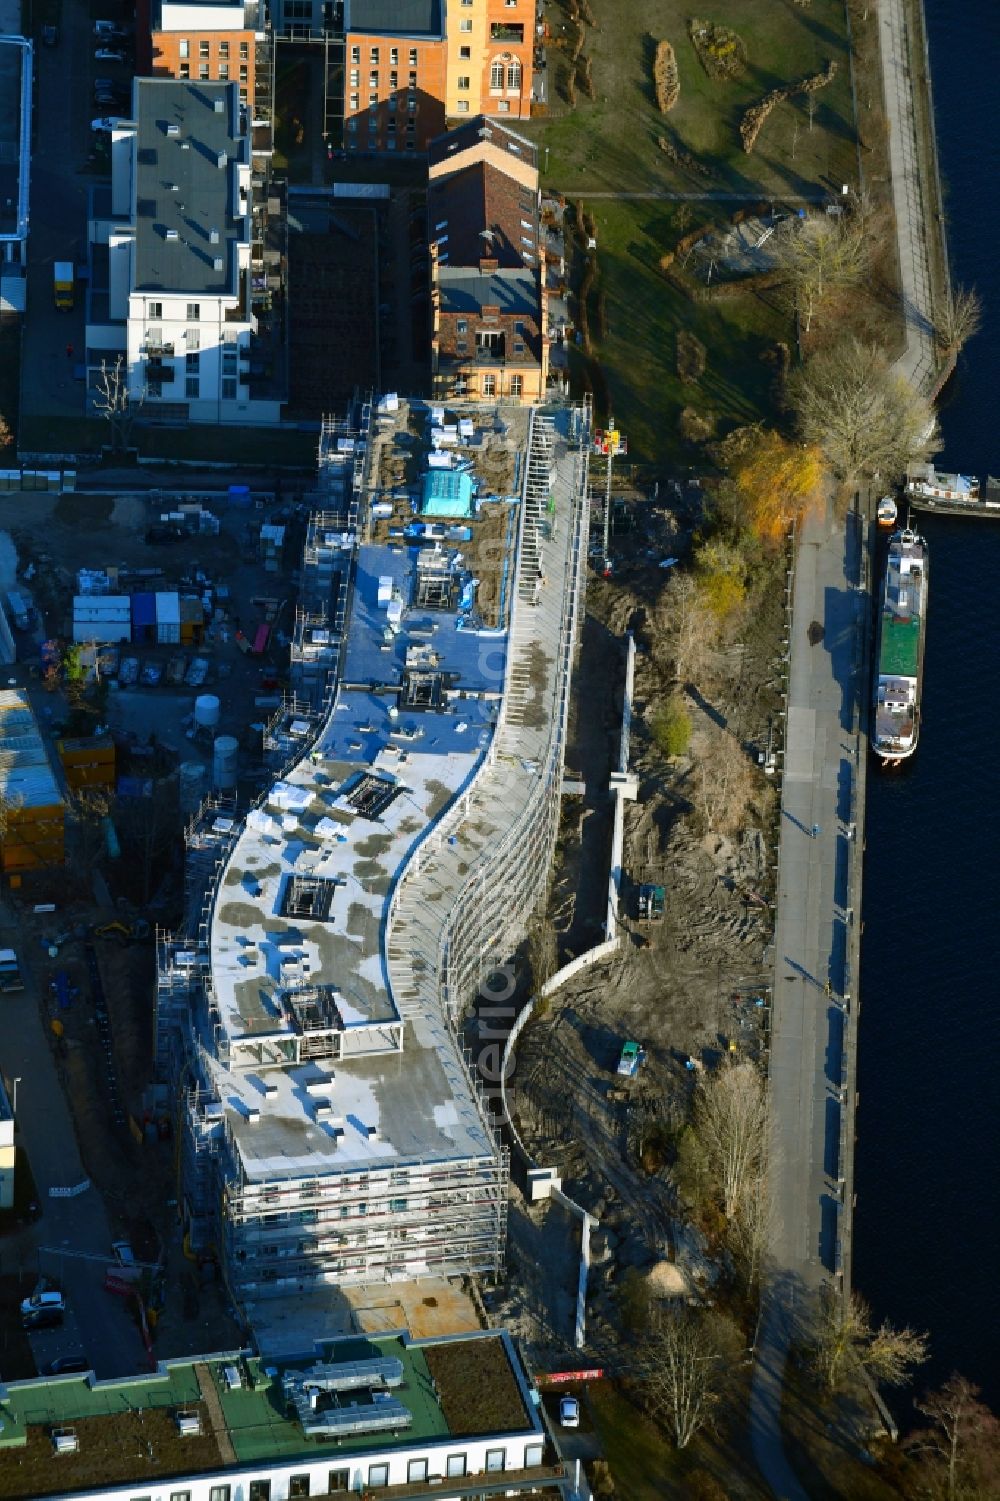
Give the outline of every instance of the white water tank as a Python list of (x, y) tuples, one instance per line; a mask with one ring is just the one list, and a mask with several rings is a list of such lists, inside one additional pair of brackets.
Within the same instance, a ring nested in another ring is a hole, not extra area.
[(194, 708), (195, 722), (199, 728), (212, 729), (218, 725), (220, 717), (220, 701), (217, 696), (210, 694), (202, 694), (196, 698)]
[(215, 739), (213, 757), (213, 783), (215, 790), (231, 790), (236, 786), (237, 770), (238, 742), (236, 738), (231, 736), (220, 736)]
[(179, 801), (182, 814), (188, 814), (196, 811), (202, 799), (205, 779), (205, 767), (202, 763), (193, 761), (180, 764), (179, 770)]

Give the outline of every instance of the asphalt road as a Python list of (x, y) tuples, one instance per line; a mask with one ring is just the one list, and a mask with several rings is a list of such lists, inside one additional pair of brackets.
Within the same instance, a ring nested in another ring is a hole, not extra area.
[(788, 1347), (803, 1316), (808, 1318), (818, 1287), (838, 1271), (841, 1263), (841, 1125), (850, 1105), (842, 1090), (850, 1014), (851, 890), (860, 853), (860, 840), (852, 837), (854, 791), (862, 756), (861, 718), (868, 595), (862, 587), (861, 529), (853, 516), (845, 527), (830, 514), (806, 520), (799, 541), (794, 579), (775, 943), (775, 972), (771, 1049), (772, 1148), (774, 1203), (770, 1269), (753, 1383), (751, 1422), (754, 1451), (763, 1474), (777, 1496), (795, 1501), (806, 1496), (784, 1460), (780, 1437), (781, 1389)]
[(44, 1027), (31, 971), (31, 956), (25, 954), (7, 913), (3, 913), (3, 943), (18, 947), (26, 982), (23, 993), (3, 996), (3, 1026), (0, 1030), (0, 1065), (13, 1093), (13, 1079), (18, 1078), (16, 1120), (19, 1144), (27, 1151), (42, 1215), (29, 1232), (22, 1233), (14, 1254), (5, 1248), (4, 1259), (9, 1270), (15, 1255), (20, 1269), (48, 1274), (64, 1291), (69, 1311), (63, 1326), (32, 1335), (31, 1342), (39, 1366), (66, 1354), (86, 1353), (97, 1375), (104, 1378), (149, 1370), (148, 1355), (124, 1302), (104, 1290), (104, 1273), (111, 1259), (112, 1232), (102, 1197), (93, 1185), (71, 1198), (52, 1193), (85, 1183), (88, 1179), (79, 1155), (71, 1114)]

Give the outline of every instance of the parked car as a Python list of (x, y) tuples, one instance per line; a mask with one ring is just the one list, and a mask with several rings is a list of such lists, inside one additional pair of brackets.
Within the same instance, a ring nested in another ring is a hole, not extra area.
[(54, 25), (46, 25), (42, 27), (41, 36), (43, 45), (48, 46), (55, 46), (58, 42), (58, 28)]
[(65, 1310), (65, 1302), (61, 1291), (51, 1290), (38, 1290), (21, 1302), (20, 1309), (23, 1328), (30, 1329), (55, 1326), (62, 1323)]
[(55, 1376), (73, 1373), (81, 1373), (89, 1371), (91, 1367), (87, 1357), (83, 1355), (68, 1355), (53, 1360), (46, 1368), (45, 1374)]
[(28, 1313), (22, 1313), (22, 1328), (28, 1332), (40, 1329), (58, 1327), (63, 1324), (64, 1308), (52, 1306), (35, 1309)]
[(99, 132), (111, 132), (125, 122), (125, 118), (118, 116), (106, 116), (92, 120), (91, 125), (92, 131)]
[(118, 48), (100, 47), (95, 52), (94, 56), (97, 61), (118, 63), (123, 65), (127, 59), (124, 51)]
[(580, 1406), (577, 1398), (570, 1396), (564, 1396), (560, 1399), (559, 1408), (559, 1417), (560, 1425), (564, 1428), (578, 1428), (580, 1421)]
[(93, 32), (96, 37), (104, 39), (123, 40), (126, 34), (122, 27), (113, 22), (105, 20), (95, 20), (93, 24)]

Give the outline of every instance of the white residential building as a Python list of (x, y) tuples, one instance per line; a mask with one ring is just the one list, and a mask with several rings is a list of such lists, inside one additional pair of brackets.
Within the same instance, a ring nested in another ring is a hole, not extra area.
[[(112, 180), (109, 212), (96, 211), (90, 224), (95, 283), (86, 333), (90, 373), (124, 355), (131, 400), (143, 403), (144, 417), (246, 425), (277, 424), (281, 416), (283, 341), (271, 315), (270, 293), (255, 300), (252, 273), (253, 240), (284, 232), (281, 201), (267, 197), (254, 219), (249, 118), (235, 85), (141, 78), (134, 81), (133, 120), (122, 120), (112, 132)], [(106, 304), (99, 283), (106, 264)]]

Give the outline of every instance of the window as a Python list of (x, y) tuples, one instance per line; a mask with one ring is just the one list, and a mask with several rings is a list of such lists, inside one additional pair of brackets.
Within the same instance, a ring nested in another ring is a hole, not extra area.
[(359, 64), (361, 60), (361, 50), (360, 46), (352, 46), (351, 53), (351, 62), (355, 64)]
[(510, 396), (520, 398), (523, 396), (523, 378), (520, 374), (511, 376), (510, 391)]
[(230, 54), (230, 47), (228, 41), (220, 41), (218, 45), (219, 58), (228, 60)]
[(541, 1466), (543, 1459), (543, 1444), (539, 1443), (535, 1443), (526, 1445), (524, 1453), (524, 1464), (525, 1468), (532, 1468)]
[(418, 63), (418, 53), (416, 48), (411, 48), (409, 52), (408, 60), (410, 68), (416, 68)]
[(187, 353), (185, 359), (185, 367), (187, 372), (195, 374), (199, 373), (200, 363), (200, 354), (196, 351)]
[(472, 18), (464, 18), (460, 20), (460, 32), (465, 33), (471, 33), (472, 29)]
[(368, 1475), (368, 1486), (373, 1487), (388, 1486), (389, 1466), (386, 1462), (381, 1464), (373, 1464), (369, 1466)]
[(188, 399), (198, 399), (199, 395), (199, 378), (196, 376), (187, 376), (185, 384), (185, 394)]
[(171, 1491), (169, 1501), (191, 1501), (191, 1493), (188, 1489), (184, 1491)]
[(241, 41), (239, 45), (239, 54), (240, 60), (244, 60), (248, 61), (249, 57), (249, 44), (245, 41)]
[(186, 313), (187, 320), (190, 322), (200, 322), (200, 303), (188, 303)]
[(355, 111), (360, 108), (360, 96), (356, 93), (350, 94), (350, 108)]
[(239, 70), (239, 78), (241, 83), (248, 83), (248, 64), (241, 64)]
[(199, 59), (208, 59), (210, 56), (210, 43), (206, 40), (199, 41)]
[(270, 1501), (271, 1484), (269, 1479), (261, 1479), (250, 1481), (248, 1491), (248, 1501)]
[(350, 76), (350, 86), (356, 89), (359, 85), (359, 69), (351, 69)]
[(374, 112), (377, 107), (378, 98), (377, 94), (373, 93), (368, 96), (368, 108)]
[(380, 62), (380, 54), (379, 47), (373, 46), (370, 50), (370, 60), (371, 64), (376, 65)]
[(525, 346), (523, 340), (515, 339), (513, 345), (513, 350), (515, 355), (523, 355), (525, 351)]
[(456, 353), (460, 355), (465, 355), (468, 350), (467, 340), (463, 339), (456, 339)]
[(160, 319), (163, 315), (163, 306), (161, 301), (153, 301), (148, 304), (147, 311), (148, 317), (154, 319)]
[(415, 71), (410, 71), (408, 75), (408, 87), (411, 89), (415, 89), (417, 84), (417, 75)]
[(416, 101), (411, 95), (408, 99), (407, 110), (410, 115), (415, 115), (417, 108)]
[(389, 1200), (389, 1208), (391, 1213), (401, 1213), (406, 1212), (408, 1202), (406, 1198), (395, 1198)]
[(199, 64), (199, 69), (198, 76), (200, 81), (209, 81), (210, 77), (210, 65), (204, 62)]
[(394, 90), (398, 88), (399, 84), (399, 76), (397, 71), (391, 71), (389, 77), (389, 87)]
[[(447, 1456), (446, 1473), (448, 1477), (463, 1477), (466, 1473), (466, 1454), (456, 1454)], [(484, 384), (484, 394), (495, 394), (492, 392), (485, 392), (485, 381)], [(488, 380), (493, 378), (487, 377)]]
[(227, 1484), (209, 1487), (209, 1501), (231, 1501), (231, 1487)]
[(498, 113), (510, 113), (510, 100), (502, 99), (498, 101), (497, 107)]
[(505, 1449), (499, 1448), (486, 1451), (486, 1468), (487, 1472), (502, 1472), (505, 1468)]
[(468, 90), (470, 87), (470, 76), (459, 76), (457, 82), (457, 86), (459, 90)]
[(222, 379), (222, 398), (225, 400), (235, 400), (237, 393), (237, 380), (231, 377)]
[(182, 81), (190, 78), (190, 68), (189, 63), (185, 62), (179, 63), (179, 76)]
[(468, 321), (461, 318), (457, 320), (456, 327), (457, 334), (466, 334), (468, 331)]
[(187, 59), (190, 55), (190, 45), (188, 39), (181, 39), (179, 42), (179, 57), (182, 59)]
[(471, 46), (466, 46), (464, 45), (460, 47), (460, 60), (471, 60)]
[(456, 107), (457, 113), (469, 113), (469, 101), (463, 99), (456, 102)]
[(521, 88), (522, 74), (521, 65), (518, 60), (514, 60), (507, 68), (507, 87), (509, 91), (514, 91), (519, 92)]
[(229, 79), (229, 63), (220, 63), (218, 69), (218, 80), (226, 83)]
[(350, 1484), (350, 1471), (347, 1469), (340, 1469), (336, 1470), (330, 1470), (328, 1478), (328, 1492), (335, 1493), (339, 1491), (348, 1491)]
[(310, 1477), (308, 1473), (301, 1473), (290, 1476), (288, 1494), (289, 1498), (307, 1498), (310, 1493)]
[(394, 47), (390, 49), (389, 61), (391, 66), (398, 66), (399, 56), (398, 48)]
[[(483, 393), (484, 397), (494, 397), (496, 394), (496, 377), (492, 374), (486, 374), (483, 378)], [(465, 1471), (458, 1471), (459, 1475)], [(449, 1469), (449, 1474), (453, 1473)]]
[(428, 1461), (425, 1459), (415, 1459), (408, 1462), (407, 1482), (411, 1484), (426, 1481), (428, 1477)]
[(239, 98), (241, 106), (246, 107), (248, 102), (248, 90), (244, 87), (239, 88)]
[(498, 61), (493, 63), (491, 67), (490, 84), (491, 89), (498, 90), (502, 90), (504, 83), (504, 77), (505, 73), (504, 64)]

